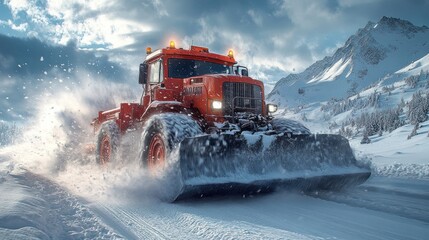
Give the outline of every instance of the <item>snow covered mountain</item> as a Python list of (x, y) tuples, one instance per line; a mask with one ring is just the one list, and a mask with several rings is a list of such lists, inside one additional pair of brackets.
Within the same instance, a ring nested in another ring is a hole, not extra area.
[(417, 27), (407, 21), (394, 18), (383, 17), (378, 23), (370, 22), (347, 40), (344, 46), (340, 48), (331, 56), (317, 62), (300, 74), (292, 74), (280, 80), (268, 97), (268, 101), (280, 104), (280, 110), (277, 117), (284, 117), (301, 121), (314, 132), (340, 134), (348, 138), (358, 158), (370, 158), (373, 165), (373, 171), (385, 175), (412, 176), (417, 177), (429, 175), (429, 167), (427, 156), (429, 129), (429, 28), (425, 26)]
[(377, 23), (370, 22), (363, 28), (358, 30), (356, 34), (351, 36), (341, 48), (337, 49), (333, 56), (326, 57), (307, 68), (304, 72), (297, 74), (291, 74), (279, 80), (272, 91), (268, 96), (268, 100), (276, 103), (283, 107), (295, 107), (315, 102), (321, 102), (333, 99), (342, 99), (356, 94), (374, 84), (383, 81), (384, 86), (402, 80), (404, 76), (418, 73), (422, 70), (428, 70), (429, 48), (429, 30), (427, 26), (418, 27), (407, 21), (395, 18), (384, 17)]

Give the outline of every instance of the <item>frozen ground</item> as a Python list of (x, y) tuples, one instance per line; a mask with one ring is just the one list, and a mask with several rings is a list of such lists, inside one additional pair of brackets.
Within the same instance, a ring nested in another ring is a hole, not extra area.
[[(398, 178), (374, 177), (362, 186), (342, 192), (314, 192), (305, 194), (297, 192), (278, 192), (272, 194), (245, 198), (238, 196), (185, 201), (173, 204), (162, 202), (140, 192), (136, 195), (125, 191), (119, 191), (115, 194), (107, 194), (109, 186), (95, 185), (93, 181), (92, 193), (84, 181), (91, 177), (96, 178), (104, 172), (92, 172), (92, 176), (84, 175), (76, 176), (67, 182), (54, 177), (50, 179), (7, 164), (2, 158), (1, 191), (0, 233), (3, 239), (95, 239), (99, 238), (108, 239), (116, 238), (135, 239), (363, 239), (422, 239), (429, 234), (429, 219), (427, 214), (429, 210), (429, 181)], [(86, 186), (87, 192), (82, 188), (78, 189), (79, 182)], [(107, 188), (104, 193), (97, 191), (101, 187)], [(138, 192), (143, 189), (133, 189)]]
[[(34, 147), (27, 152), (28, 145), (22, 144), (2, 148), (0, 154), (0, 235), (2, 239), (153, 239), (422, 239), (429, 235), (429, 183), (427, 171), (427, 136), (428, 125), (426, 121), (415, 137), (407, 142), (406, 137), (411, 127), (405, 126), (387, 135), (372, 138), (372, 144), (360, 145), (357, 138), (350, 142), (359, 157), (373, 162), (374, 173), (368, 182), (358, 187), (339, 192), (301, 192), (279, 191), (271, 194), (256, 196), (232, 196), (183, 201), (171, 204), (159, 200), (160, 189), (169, 189), (161, 183), (149, 179), (143, 171), (132, 164), (103, 169), (90, 162), (74, 161), (67, 165), (60, 164), (63, 155), (52, 154), (52, 149)], [(81, 157), (71, 154), (68, 159)]]

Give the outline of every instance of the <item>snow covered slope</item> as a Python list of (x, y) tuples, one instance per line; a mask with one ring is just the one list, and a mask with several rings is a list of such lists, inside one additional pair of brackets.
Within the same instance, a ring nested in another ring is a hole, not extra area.
[[(429, 146), (428, 139), (429, 133), (429, 27), (417, 27), (407, 21), (393, 18), (384, 17), (377, 23), (369, 23), (348, 39), (344, 46), (338, 49), (333, 55), (315, 63), (303, 72), (281, 79), (269, 95), (269, 101), (278, 103), (281, 107), (277, 117), (285, 117), (304, 122), (313, 132), (339, 134), (348, 138), (358, 157), (371, 159), (374, 173), (381, 175), (424, 178), (429, 178), (429, 161), (427, 157)], [(363, 142), (372, 144), (361, 144)]]
[(268, 96), (268, 100), (282, 106), (294, 107), (315, 102), (328, 101), (333, 98), (340, 99), (353, 95), (382, 79), (390, 79), (384, 84), (392, 84), (395, 80), (399, 80), (407, 74), (414, 74), (424, 69), (428, 70), (429, 38), (429, 28), (425, 26), (418, 27), (407, 21), (394, 18), (384, 17), (377, 23), (370, 22), (363, 28), (358, 30), (356, 34), (350, 37), (343, 46), (336, 51), (333, 56), (327, 57), (313, 64), (303, 72), (298, 74), (291, 74), (284, 78), (279, 80), (273, 90)]

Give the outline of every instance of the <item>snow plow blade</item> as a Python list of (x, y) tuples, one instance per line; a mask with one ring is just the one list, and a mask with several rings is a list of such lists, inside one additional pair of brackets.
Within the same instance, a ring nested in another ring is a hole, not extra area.
[(358, 185), (366, 181), (371, 173), (368, 167), (359, 165), (354, 156), (347, 139), (339, 135), (320, 134), (314, 135), (297, 135), (293, 136), (283, 135), (248, 135), (242, 134), (238, 136), (224, 134), (226, 135), (208, 135), (185, 139), (180, 145), (179, 154), (179, 161), (183, 186), (175, 200), (215, 195), (236, 194), (254, 194), (262, 192), (269, 192), (281, 188), (305, 190), (322, 189), (340, 189), (346, 186)]

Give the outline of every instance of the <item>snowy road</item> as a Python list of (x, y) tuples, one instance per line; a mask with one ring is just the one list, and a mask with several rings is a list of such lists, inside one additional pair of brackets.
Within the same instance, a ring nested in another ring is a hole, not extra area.
[(127, 239), (134, 235), (138, 238), (161, 238), (168, 239), (181, 238), (200, 239), (204, 238), (227, 239), (260, 239), (264, 238), (275, 239), (422, 239), (429, 234), (429, 181), (414, 181), (398, 179), (376, 178), (358, 188), (340, 193), (312, 193), (308, 195), (297, 193), (283, 192), (243, 199), (238, 197), (216, 198), (184, 202), (175, 204), (157, 203), (157, 202), (126, 205), (115, 205), (95, 204), (98, 212), (106, 213), (103, 217), (112, 223), (111, 228), (127, 229)]
[[(372, 178), (362, 186), (342, 192), (330, 192), (306, 193), (280, 192), (252, 197), (223, 197), (184, 201), (172, 204), (144, 198), (139, 201), (120, 201), (108, 199), (93, 201), (76, 196), (57, 184), (38, 175), (23, 171), (19, 173), (9, 174), (2, 173), (1, 189), (10, 193), (0, 197), (4, 207), (0, 217), (1, 236), (8, 238), (22, 237), (26, 234), (31, 234), (43, 239), (59, 237), (63, 239), (103, 238), (148, 239), (423, 239), (429, 235), (429, 181), (423, 180), (378, 177)], [(21, 203), (7, 206), (8, 200), (14, 196), (12, 203)], [(19, 216), (11, 220), (7, 218), (14, 214)]]

